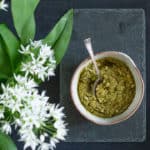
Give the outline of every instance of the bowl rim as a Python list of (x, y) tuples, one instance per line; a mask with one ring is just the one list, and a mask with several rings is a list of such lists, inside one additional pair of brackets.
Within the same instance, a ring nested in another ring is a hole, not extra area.
[[(132, 63), (142, 84), (142, 93), (138, 101), (139, 101), (138, 103), (128, 115), (121, 119), (116, 120), (109, 123), (110, 122), (106, 123), (100, 123), (95, 121), (91, 119), (81, 112), (81, 110), (76, 106), (73, 94), (72, 88), (73, 82), (73, 78), (74, 80), (75, 75), (81, 66), (87, 62), (90, 61), (90, 57), (86, 58), (82, 61), (81, 62), (76, 68), (72, 76), (70, 84), (70, 93), (71, 99), (76, 109), (77, 109), (81, 116), (82, 116), (86, 119), (93, 123), (97, 124), (98, 125), (102, 125), (104, 126), (117, 124), (122, 122), (128, 119), (133, 116), (140, 106), (143, 100), (144, 94), (144, 82), (141, 74), (138, 68), (130, 56), (129, 56), (125, 53), (117, 51), (104, 51), (106, 52), (101, 52), (95, 53), (94, 57), (95, 56), (100, 55), (105, 53), (106, 54), (110, 54), (114, 53), (123, 55), (129, 59)], [(91, 113), (92, 115), (97, 116), (95, 115)], [(86, 109), (84, 106), (83, 107)], [(87, 111), (89, 112), (88, 109)]]

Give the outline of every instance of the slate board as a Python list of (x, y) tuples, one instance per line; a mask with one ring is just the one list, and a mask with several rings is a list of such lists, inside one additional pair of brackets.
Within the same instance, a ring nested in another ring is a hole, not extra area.
[(145, 140), (146, 136), (146, 97), (144, 97), (143, 103), (133, 117), (119, 124), (111, 126), (99, 126), (92, 123), (83, 118), (78, 112), (75, 108), (71, 100), (70, 95), (70, 81), (72, 76), (75, 69), (80, 63), (84, 59), (89, 56), (88, 55), (84, 47), (83, 40), (88, 37), (92, 38), (93, 45), (95, 52), (111, 50), (121, 51), (126, 53), (131, 56), (139, 68), (143, 76), (145, 82), (146, 84), (146, 75), (145, 40), (145, 15), (144, 10), (140, 9), (76, 9), (74, 19), (74, 26), (73, 33), (70, 45), (68, 51), (63, 60), (60, 66), (60, 96), (61, 104), (64, 105), (67, 118), (66, 120), (69, 124), (68, 126), (69, 130), (69, 134), (66, 141), (69, 142), (141, 142)]

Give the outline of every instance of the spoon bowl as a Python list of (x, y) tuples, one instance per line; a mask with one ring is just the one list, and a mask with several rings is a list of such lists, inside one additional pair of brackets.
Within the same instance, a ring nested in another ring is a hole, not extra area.
[(100, 74), (100, 71), (98, 67), (94, 56), (94, 52), (91, 41), (91, 38), (88, 38), (84, 40), (84, 43), (87, 50), (89, 54), (94, 65), (97, 76), (97, 78), (94, 83), (93, 86), (92, 90), (93, 94), (93, 96), (94, 94), (96, 98), (96, 89), (97, 85), (101, 83), (102, 82), (102, 78)]

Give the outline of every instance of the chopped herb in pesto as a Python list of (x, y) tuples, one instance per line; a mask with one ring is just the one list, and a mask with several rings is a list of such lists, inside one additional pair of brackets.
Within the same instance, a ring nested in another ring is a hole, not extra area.
[(132, 101), (135, 95), (135, 82), (130, 70), (129, 69), (122, 61), (109, 57), (97, 60), (97, 64), (100, 70), (101, 75), (103, 79), (101, 83), (97, 85), (96, 90), (96, 96), (93, 95), (92, 91), (92, 87), (94, 82), (97, 78), (96, 73), (94, 67), (92, 63), (90, 64), (82, 70), (79, 80), (78, 85), (78, 91), (80, 99), (81, 102), (86, 109), (93, 114), (97, 116), (105, 118), (109, 118), (120, 114), (126, 110), (128, 108)]

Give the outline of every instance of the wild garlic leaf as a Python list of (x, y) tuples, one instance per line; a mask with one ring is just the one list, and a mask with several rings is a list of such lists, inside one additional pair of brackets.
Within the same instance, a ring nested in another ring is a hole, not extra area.
[(65, 15), (67, 19), (67, 22), (63, 31), (59, 38), (55, 44), (52, 48), (53, 48), (55, 52), (55, 57), (58, 65), (60, 63), (68, 47), (70, 40), (72, 32), (73, 26), (73, 9), (72, 9), (68, 11)]
[[(1, 65), (2, 68), (0, 70), (3, 68), (3, 69), (8, 67), (9, 68), (11, 67), (11, 71), (8, 70), (8, 72), (13, 72), (16, 68), (18, 64), (19, 63), (21, 58), (20, 57), (20, 52), (19, 54), (18, 50), (20, 46), (20, 43), (13, 33), (11, 32), (5, 24), (0, 24), (0, 35), (2, 43), (1, 45), (4, 45), (1, 48), (1, 52), (6, 59), (6, 60), (3, 60), (3, 59), (1, 55), (1, 64), (4, 64), (4, 66)], [(7, 66), (5, 64), (5, 63), (7, 64), (8, 65), (10, 66)], [(8, 64), (7, 63), (10, 62), (10, 64)], [(3, 63), (2, 60), (4, 61)]]
[(5, 134), (1, 132), (0, 133), (0, 149), (3, 150), (17, 150), (17, 149), (14, 143), (10, 137)]
[(34, 12), (40, 0), (12, 0), (11, 3), (11, 8), (14, 24), (15, 27), (18, 35), (20, 38), (23, 44), (27, 44), (29, 41), (29, 39), (34, 39), (35, 31), (35, 27)]
[(73, 25), (73, 9), (70, 9), (58, 22), (53, 29), (43, 41), (44, 43), (48, 43), (53, 48), (55, 52), (55, 56), (57, 63), (58, 64), (59, 64), (65, 53), (69, 44), (70, 39), (71, 37)]
[(6, 49), (4, 45), (4, 43), (0, 35), (0, 57), (1, 55), (0, 64), (0, 82), (5, 80), (11, 75), (12, 71), (11, 64), (9, 60), (8, 56), (5, 50)]
[(36, 29), (36, 25), (34, 15), (32, 15), (26, 23), (23, 28), (22, 35), (22, 39), (21, 37), (22, 43), (27, 44), (31, 38), (31, 40), (33, 40), (35, 35)]
[(54, 27), (52, 30), (46, 37), (43, 41), (46, 45), (47, 42), (48, 45), (53, 46), (56, 42), (60, 36), (64, 29), (67, 21), (67, 19), (64, 15), (64, 17), (62, 17), (59, 21)]

